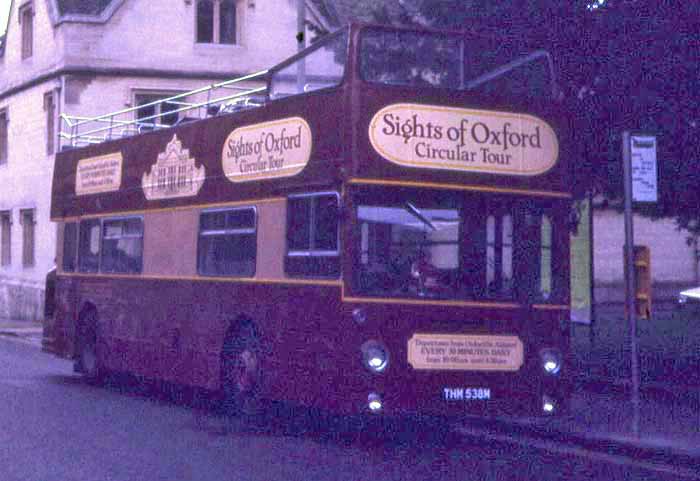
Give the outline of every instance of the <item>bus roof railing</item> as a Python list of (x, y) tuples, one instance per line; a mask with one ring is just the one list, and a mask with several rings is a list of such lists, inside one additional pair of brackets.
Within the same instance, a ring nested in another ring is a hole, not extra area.
[[(266, 76), (269, 70), (263, 70), (248, 75), (216, 83), (190, 91), (125, 109), (93, 117), (89, 117), (61, 114), (61, 131), (59, 135), (61, 147), (79, 147), (131, 136), (148, 131), (164, 129), (180, 123), (201, 119), (222, 113), (226, 113), (260, 106), (264, 104), (267, 90)], [(264, 86), (237, 85), (247, 81), (255, 82), (266, 81)], [(138, 116), (145, 109), (153, 109), (154, 115)], [(188, 114), (173, 123), (172, 118), (186, 112)]]
[(557, 98), (560, 94), (560, 90), (556, 80), (556, 76), (553, 59), (550, 53), (544, 50), (538, 50), (507, 63), (468, 81), (465, 81), (463, 87), (466, 91), (476, 88), (485, 83), (496, 79), (524, 65), (542, 58), (546, 60), (550, 75), (552, 80), (551, 85), (553, 98)]

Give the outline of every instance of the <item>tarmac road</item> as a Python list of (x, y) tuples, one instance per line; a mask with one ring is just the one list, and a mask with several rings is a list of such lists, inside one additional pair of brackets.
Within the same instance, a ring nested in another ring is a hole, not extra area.
[(288, 411), (265, 426), (253, 428), (230, 422), (210, 407), (197, 408), (187, 404), (187, 391), (173, 389), (169, 397), (147, 385), (124, 378), (114, 378), (104, 386), (90, 386), (72, 372), (70, 363), (41, 352), (32, 344), (0, 336), (0, 479), (7, 481), (118, 480), (426, 480), (574, 480), (578, 479), (625, 480), (680, 480), (679, 474), (624, 458), (606, 457), (556, 444), (531, 443), (526, 439), (512, 439), (424, 422), (405, 421), (398, 432), (377, 434), (369, 430), (340, 434), (327, 424), (320, 427), (307, 421), (302, 411)]

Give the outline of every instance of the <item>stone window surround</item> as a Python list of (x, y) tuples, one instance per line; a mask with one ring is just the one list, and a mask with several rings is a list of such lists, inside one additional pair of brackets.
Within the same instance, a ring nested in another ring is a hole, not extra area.
[[(13, 222), (12, 209), (0, 209), (0, 267), (7, 267), (11, 265), (12, 229)], [(8, 230), (5, 230), (6, 226)]]
[[(212, 2), (214, 10), (213, 15), (213, 34), (213, 40), (210, 42), (198, 42), (198, 35), (199, 24), (198, 11), (199, 0), (184, 0), (187, 5), (194, 3), (194, 13), (193, 17), (194, 23), (194, 39), (195, 45), (202, 46), (206, 46), (233, 47), (241, 45), (242, 17), (242, 7), (243, 2), (240, 0), (231, 0), (235, 5), (235, 22), (234, 43), (222, 43), (220, 40), (220, 5), (224, 0), (205, 0)], [(256, 3), (249, 1), (248, 8), (254, 8)]]
[[(30, 268), (34, 266), (36, 261), (36, 230), (35, 225), (37, 224), (36, 213), (36, 208), (33, 207), (19, 208), (19, 220), (22, 227), (22, 265), (26, 268)], [(32, 223), (25, 222), (30, 219)]]
[(127, 0), (113, 0), (104, 10), (100, 15), (69, 14), (61, 15), (57, 4), (57, 0), (48, 0), (47, 3), (48, 6), (49, 16), (53, 25), (57, 26), (62, 23), (89, 23), (102, 24), (106, 23), (123, 4)]
[[(35, 10), (33, 0), (29, 0), (18, 7), (18, 21), (21, 26), (21, 58), (24, 60), (32, 57), (34, 48), (34, 22)], [(26, 22), (28, 17), (31, 21), (28, 25)]]
[(0, 167), (8, 165), (9, 149), (9, 123), (8, 106), (0, 107)]

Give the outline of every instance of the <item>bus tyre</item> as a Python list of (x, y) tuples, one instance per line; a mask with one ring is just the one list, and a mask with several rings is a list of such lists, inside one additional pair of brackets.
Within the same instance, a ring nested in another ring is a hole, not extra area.
[(227, 415), (253, 418), (259, 413), (259, 401), (258, 397), (261, 374), (260, 369), (260, 354), (259, 343), (250, 326), (245, 326), (237, 334), (229, 335), (223, 345), (221, 361), (221, 382), (224, 400), (224, 407)]

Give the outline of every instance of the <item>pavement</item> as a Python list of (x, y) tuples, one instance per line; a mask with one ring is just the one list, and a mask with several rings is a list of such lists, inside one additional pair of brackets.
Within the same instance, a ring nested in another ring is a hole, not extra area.
[[(600, 376), (600, 370), (591, 369), (590, 351), (577, 353), (587, 362), (574, 361), (574, 369), (585, 369), (576, 375), (576, 384), (568, 412), (564, 415), (533, 418), (504, 418), (469, 421), (465, 427), (465, 433), (476, 426), (511, 437), (541, 438), (550, 441), (560, 441), (562, 445), (572, 445), (617, 456), (623, 456), (639, 461), (679, 466), (700, 477), (700, 386), (681, 384), (643, 376), (640, 389), (638, 408), (633, 406), (630, 384), (624, 377)], [(0, 320), (0, 336), (41, 348), (42, 322)], [(611, 355), (602, 357), (600, 362), (609, 363)], [(666, 380), (674, 381), (673, 375)]]
[(41, 347), (41, 343), (43, 326), (41, 321), (1, 320), (0, 318), (0, 336), (7, 338)]

